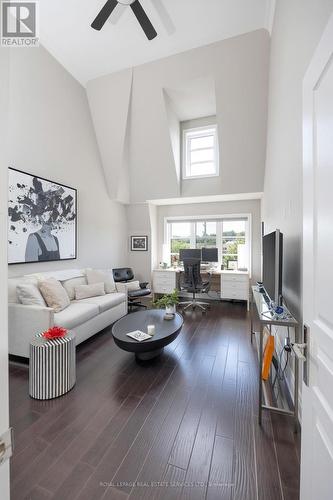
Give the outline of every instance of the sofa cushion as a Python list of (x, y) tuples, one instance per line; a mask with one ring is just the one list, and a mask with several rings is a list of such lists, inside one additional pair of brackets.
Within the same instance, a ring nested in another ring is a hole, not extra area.
[(54, 314), (54, 324), (57, 326), (61, 326), (68, 329), (72, 329), (84, 323), (99, 314), (99, 309), (97, 305), (87, 303), (83, 303), (83, 301), (78, 302), (73, 302), (65, 309), (60, 312)]
[(54, 278), (47, 278), (49, 279), (42, 280), (38, 282), (39, 289), (47, 305), (52, 308), (56, 312), (60, 312), (71, 304), (67, 293), (59, 281)]
[(122, 293), (114, 292), (116, 293), (107, 294), (103, 296), (95, 297), (88, 298), (77, 301), (74, 302), (80, 304), (82, 303), (87, 304), (93, 304), (98, 306), (100, 312), (104, 312), (126, 301), (126, 295)]
[(37, 287), (38, 286), (38, 282), (36, 278), (28, 277), (17, 277), (13, 278), (9, 278), (8, 281), (8, 302), (11, 303), (20, 303), (20, 302), (17, 295), (17, 286), (23, 284), (31, 284)]
[(35, 284), (30, 284), (22, 283), (17, 286), (17, 296), (20, 303), (24, 305), (38, 305), (42, 307), (47, 307), (43, 297), (38, 288)]
[(116, 288), (113, 276), (113, 274), (112, 270), (102, 270), (88, 269), (87, 268), (86, 273), (88, 284), (93, 284), (103, 282), (105, 287), (105, 291), (108, 295), (108, 293), (112, 293), (116, 291)]
[(75, 299), (79, 300), (92, 297), (101, 296), (105, 295), (105, 289), (104, 282), (99, 282), (101, 283), (90, 284), (80, 285), (75, 287)]
[(85, 285), (87, 284), (87, 280), (85, 276), (80, 276), (82, 277), (77, 277), (63, 281), (61, 282), (66, 291), (68, 295), (70, 300), (74, 300), (75, 298), (75, 287), (81, 285)]

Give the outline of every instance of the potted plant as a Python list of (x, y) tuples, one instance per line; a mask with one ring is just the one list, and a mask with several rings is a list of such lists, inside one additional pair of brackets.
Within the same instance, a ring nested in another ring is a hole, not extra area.
[(175, 314), (176, 310), (176, 306), (179, 302), (179, 293), (177, 289), (175, 289), (172, 293), (163, 295), (163, 296), (155, 301), (153, 305), (157, 308), (165, 308), (167, 314)]

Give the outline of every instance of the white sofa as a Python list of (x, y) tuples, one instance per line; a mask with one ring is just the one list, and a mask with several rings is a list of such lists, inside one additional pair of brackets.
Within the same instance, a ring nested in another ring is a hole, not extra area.
[(20, 303), (17, 297), (16, 287), (22, 283), (30, 283), (37, 286), (38, 277), (53, 277), (59, 280), (64, 287), (66, 283), (82, 284), (86, 283), (85, 271), (77, 270), (62, 271), (43, 273), (39, 276), (37, 275), (9, 278), (8, 294), (9, 308), (9, 354), (29, 358), (29, 343), (36, 333), (42, 332), (53, 326), (62, 326), (76, 333), (76, 345), (91, 337), (127, 314), (128, 307), (127, 302), (127, 285), (123, 283), (116, 284), (116, 291), (102, 296), (88, 298), (80, 300), (71, 300), (70, 305), (56, 314), (52, 308), (35, 305), (24, 305)]

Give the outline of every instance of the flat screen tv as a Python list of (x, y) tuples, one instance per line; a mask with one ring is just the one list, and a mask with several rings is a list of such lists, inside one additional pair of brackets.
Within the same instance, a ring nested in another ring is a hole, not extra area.
[(282, 301), (282, 276), (283, 254), (283, 234), (278, 230), (268, 234), (263, 237), (263, 284), (269, 298), (277, 304), (281, 305)]

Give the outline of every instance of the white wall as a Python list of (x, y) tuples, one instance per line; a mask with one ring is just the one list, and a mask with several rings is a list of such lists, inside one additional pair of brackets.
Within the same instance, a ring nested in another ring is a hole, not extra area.
[[(272, 34), (269, 89), (269, 102), (266, 169), (262, 215), (265, 225), (265, 233), (278, 228), (284, 233), (284, 259), (283, 292), (289, 306), (301, 321), (302, 317), (301, 304), (301, 260), (302, 220), (302, 80), (333, 6), (333, 0), (279, 0), (276, 4), (276, 10)], [(291, 385), (293, 384), (291, 371), (287, 376)], [(280, 337), (284, 336), (286, 332), (281, 332)]]
[[(8, 315), (7, 300), (7, 222), (7, 151), (8, 109), (9, 71), (9, 50), (0, 47), (0, 434), (6, 431), (9, 426), (8, 397), (8, 328), (7, 321)], [(4, 500), (9, 500), (9, 462), (0, 466), (0, 484), (1, 498)]]
[[(130, 148), (129, 162), (130, 202), (137, 203), (152, 199), (172, 198), (179, 195), (179, 183), (170, 134), (170, 121), (165, 104), (165, 90), (181, 88), (186, 83), (209, 77), (215, 84), (216, 112), (219, 126), (220, 162), (221, 176), (213, 183), (197, 182), (187, 183), (184, 195), (189, 196), (247, 192), (259, 192), (263, 190), (266, 136), (269, 48), (269, 37), (266, 30), (258, 30), (133, 68), (133, 74), (128, 137)], [(114, 90), (121, 78), (122, 72), (94, 80), (88, 84), (88, 93), (95, 123), (102, 123), (109, 119), (104, 116), (113, 107), (117, 116), (120, 108), (122, 116), (127, 116), (128, 108), (128, 100)], [(104, 166), (117, 156), (121, 155), (120, 147), (122, 142), (119, 138), (124, 128), (120, 127), (117, 133), (108, 135), (109, 149), (108, 158), (103, 158)], [(103, 101), (108, 102), (108, 111), (95, 103)], [(122, 162), (120, 158), (115, 168), (122, 169)], [(99, 140), (103, 140), (102, 134), (96, 129)]]
[(169, 139), (168, 124), (163, 103), (163, 88), (176, 88), (178, 83), (211, 75), (215, 81), (216, 109), (219, 128), (220, 159), (221, 175), (207, 190), (199, 181), (186, 196), (262, 191), (263, 186), (266, 139), (266, 125), (269, 41), (268, 33), (264, 30), (259, 30), (134, 68), (133, 77), (130, 143), (130, 190), (132, 202), (143, 201), (156, 198), (168, 198), (177, 196), (177, 179), (172, 162), (172, 152)]
[[(134, 269), (135, 277), (141, 281), (150, 281), (151, 275), (152, 245), (156, 245), (156, 237), (152, 237), (149, 206), (147, 203), (138, 203), (138, 204), (127, 205), (128, 238), (128, 265)], [(134, 251), (130, 251), (130, 236), (134, 236), (139, 235), (148, 236), (148, 252)]]
[(18, 169), (44, 177), (74, 187), (78, 189), (78, 259), (71, 261), (17, 265), (9, 266), (9, 275), (18, 275), (45, 270), (86, 266), (111, 267), (126, 264), (124, 257), (127, 253), (126, 240), (127, 232), (126, 211), (124, 206), (109, 199), (85, 90), (43, 47), (38, 49), (18, 49), (12, 51), (10, 78), (10, 136), (9, 147), (10, 165)]

